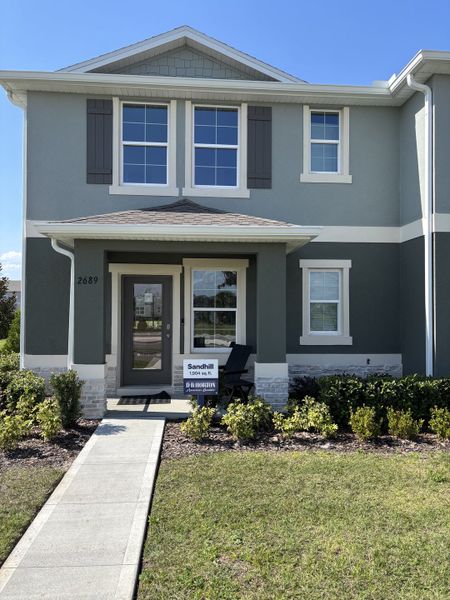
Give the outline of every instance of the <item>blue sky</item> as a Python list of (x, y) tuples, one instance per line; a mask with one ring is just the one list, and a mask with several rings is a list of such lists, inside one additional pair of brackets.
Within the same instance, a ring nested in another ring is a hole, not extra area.
[[(74, 2), (56, 2), (52, 0), (20, 0), (0, 3), (0, 69), (35, 70), (55, 70), (163, 32), (183, 24), (187, 24), (278, 67), (314, 83), (368, 84), (377, 79), (386, 79), (400, 70), (419, 49), (450, 50), (450, 2), (446, 0), (431, 0), (427, 2), (412, 0), (378, 0), (370, 2), (363, 0), (323, 0), (319, 3), (296, 0), (229, 0), (222, 2), (199, 0), (180, 0), (119, 2), (115, 0), (78, 0)], [(22, 111), (8, 102), (4, 91), (0, 91), (0, 259), (6, 274), (12, 278), (20, 277), (22, 191)]]

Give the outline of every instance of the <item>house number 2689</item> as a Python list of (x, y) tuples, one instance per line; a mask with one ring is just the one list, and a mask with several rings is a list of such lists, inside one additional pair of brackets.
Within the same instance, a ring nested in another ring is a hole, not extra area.
[(80, 285), (90, 285), (97, 284), (98, 280), (98, 276), (79, 276), (77, 280), (77, 284)]

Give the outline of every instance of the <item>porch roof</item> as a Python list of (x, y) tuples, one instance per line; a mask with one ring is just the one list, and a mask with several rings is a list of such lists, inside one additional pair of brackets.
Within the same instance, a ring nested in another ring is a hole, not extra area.
[(115, 239), (177, 241), (263, 242), (271, 242), (286, 243), (289, 251), (301, 246), (315, 238), (321, 231), (321, 227), (307, 227), (286, 222), (267, 218), (228, 212), (199, 205), (188, 199), (182, 199), (168, 205), (102, 214), (57, 221), (40, 221), (35, 223), (38, 232), (72, 246), (75, 239)]

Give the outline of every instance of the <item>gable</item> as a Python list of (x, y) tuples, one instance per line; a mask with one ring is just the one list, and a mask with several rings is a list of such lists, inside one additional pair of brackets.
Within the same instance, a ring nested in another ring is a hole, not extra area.
[(98, 69), (96, 72), (120, 74), (128, 74), (150, 76), (195, 77), (221, 79), (246, 80), (274, 81), (270, 77), (253, 69), (243, 69), (193, 48), (186, 44), (180, 47), (162, 53), (121, 67), (114, 65)]
[(182, 26), (170, 31), (119, 49), (67, 67), (59, 70), (68, 73), (98, 73), (152, 76), (168, 76), (262, 81), (283, 82), (302, 82), (302, 80), (198, 31), (188, 26)]

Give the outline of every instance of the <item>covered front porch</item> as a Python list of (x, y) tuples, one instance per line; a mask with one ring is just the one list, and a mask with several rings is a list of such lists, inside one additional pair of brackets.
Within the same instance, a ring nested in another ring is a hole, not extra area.
[(189, 201), (181, 201), (172, 205), (54, 223), (40, 223), (40, 231), (54, 240), (53, 247), (72, 255), (73, 270), (69, 335), (68, 367), (76, 369), (85, 382), (82, 399), (85, 416), (102, 416), (106, 409), (106, 398), (164, 393), (171, 398), (183, 399), (182, 365), (185, 358), (200, 360), (218, 357), (220, 365), (226, 361), (231, 341), (252, 346), (249, 365), (255, 384), (255, 393), (279, 408), (286, 402), (288, 394), (288, 367), (286, 359), (286, 253), (310, 241), (319, 230), (261, 218), (222, 212), (198, 206)]

